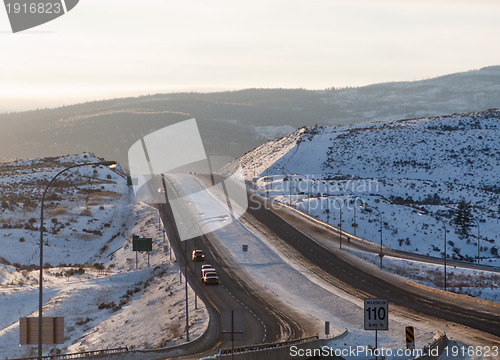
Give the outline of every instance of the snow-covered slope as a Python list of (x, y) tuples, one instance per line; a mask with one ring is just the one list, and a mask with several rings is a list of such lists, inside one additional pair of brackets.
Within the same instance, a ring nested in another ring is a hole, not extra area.
[[(343, 229), (378, 244), (380, 240), (380, 219), (383, 224), (383, 245), (391, 248), (441, 257), (444, 252), (444, 225), (447, 230), (447, 257), (477, 261), (479, 235), (479, 250), (482, 263), (500, 266), (498, 255), (500, 219), (500, 187), (498, 183), (500, 170), (500, 111), (493, 109), (481, 112), (344, 127), (311, 127), (303, 128), (281, 139), (270, 141), (239, 159), (247, 179), (253, 179), (258, 189), (269, 196), (288, 203), (338, 227), (341, 207)], [(461, 235), (458, 226), (454, 224), (458, 205), (461, 200), (471, 204), (471, 222), (467, 235)], [(357, 229), (351, 226), (357, 222)]]
[[(185, 326), (184, 284), (179, 282), (179, 267), (159, 224), (157, 210), (143, 203), (136, 203), (123, 175), (107, 168), (96, 168), (84, 166), (62, 173), (50, 187), (45, 204), (44, 264), (44, 316), (64, 316), (66, 342), (58, 347), (64, 353), (127, 346), (131, 348), (160, 348), (184, 342)], [(50, 179), (61, 170), (76, 163), (86, 163), (102, 161), (90, 154), (19, 161), (0, 164), (0, 342), (0, 353), (2, 357), (34, 356), (36, 347), (19, 346), (19, 317), (38, 316), (38, 282), (40, 203), (43, 190)], [(190, 333), (195, 339), (207, 328), (208, 315), (202, 302), (194, 311), (194, 297), (190, 294)], [(146, 253), (138, 253), (138, 266), (136, 270), (136, 255), (132, 250), (132, 234), (153, 238), (153, 250), (150, 254), (149, 267)], [(44, 354), (53, 348), (46, 347)]]

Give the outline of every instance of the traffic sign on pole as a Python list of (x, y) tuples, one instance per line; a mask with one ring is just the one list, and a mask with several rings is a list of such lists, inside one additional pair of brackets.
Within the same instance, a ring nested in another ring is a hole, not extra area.
[(364, 330), (388, 330), (388, 303), (387, 299), (375, 299), (364, 299)]

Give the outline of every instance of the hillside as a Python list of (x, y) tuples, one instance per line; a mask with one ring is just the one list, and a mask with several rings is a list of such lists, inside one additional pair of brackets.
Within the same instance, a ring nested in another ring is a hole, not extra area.
[[(308, 125), (343, 125), (447, 114), (451, 113), (477, 111), (500, 106), (500, 66), (493, 66), (479, 70), (449, 75), (427, 80), (378, 84), (357, 88), (330, 89), (318, 91), (298, 89), (251, 89), (239, 91), (212, 93), (187, 93), (165, 94), (91, 102), (52, 109), (0, 114), (2, 152), (0, 156), (7, 159), (31, 158), (89, 151), (101, 156), (119, 161), (126, 169), (128, 148), (142, 136), (181, 120), (197, 118), (208, 154), (237, 157), (269, 140), (289, 133), (300, 127)], [(8, 104), (2, 104), (0, 111), (8, 108)]]
[[(184, 284), (179, 282), (179, 267), (167, 241), (158, 225), (158, 211), (144, 203), (136, 203), (121, 173), (105, 168), (94, 168), (89, 166), (73, 169), (61, 174), (48, 192), (45, 204), (44, 261), (44, 316), (63, 316), (65, 320), (65, 343), (56, 347), (63, 353), (122, 347), (127, 346), (131, 349), (156, 349), (185, 342)], [(41, 195), (47, 181), (65, 167), (77, 163), (102, 161), (90, 154), (53, 158), (40, 158), (0, 164), (0, 294), (0, 353), (4, 359), (36, 355), (36, 346), (19, 346), (19, 317), (38, 317), (39, 236)], [(190, 295), (190, 331), (194, 339), (204, 332), (208, 324), (208, 314), (203, 303), (194, 311), (194, 298)], [(149, 253), (150, 268), (146, 252), (139, 253), (136, 266), (136, 255), (132, 250), (132, 238), (133, 234), (153, 238), (153, 251)], [(54, 348), (47, 346), (43, 354), (47, 354)]]
[[(489, 111), (352, 126), (328, 127), (306, 127), (278, 140), (270, 141), (239, 159), (248, 180), (253, 180), (259, 191), (338, 227), (341, 207), (343, 230), (379, 244), (380, 215), (383, 223), (383, 245), (395, 249), (439, 257), (444, 255), (443, 233), (443, 221), (447, 230), (447, 257), (477, 262), (478, 244), (482, 263), (499, 266), (500, 190), (497, 177), (500, 172), (500, 110)], [(466, 203), (471, 213), (464, 229), (455, 223), (460, 202)], [(359, 226), (355, 229), (351, 226), (355, 221)]]

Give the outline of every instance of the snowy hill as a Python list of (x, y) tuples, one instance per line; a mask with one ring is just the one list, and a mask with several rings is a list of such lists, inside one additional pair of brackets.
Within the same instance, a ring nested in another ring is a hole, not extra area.
[[(477, 262), (479, 235), (479, 250), (482, 263), (500, 266), (498, 251), (500, 240), (500, 189), (498, 182), (500, 171), (500, 110), (488, 111), (418, 119), (375, 123), (365, 125), (334, 127), (306, 127), (280, 139), (268, 142), (240, 158), (247, 179), (253, 179), (258, 189), (267, 195), (297, 208), (335, 226), (339, 225), (341, 207), (343, 230), (379, 244), (381, 217), (383, 225), (383, 245), (395, 249), (439, 257), (444, 255), (443, 224), (447, 230), (447, 257)], [(460, 226), (455, 224), (458, 205), (461, 201), (468, 203), (471, 214), (465, 235), (460, 232)], [(359, 224), (357, 228), (352, 227), (353, 223)]]
[[(107, 168), (86, 166), (70, 170), (60, 175), (50, 188), (45, 203), (44, 266), (44, 316), (64, 316), (66, 343), (57, 347), (64, 353), (127, 346), (131, 349), (161, 348), (183, 342), (185, 321), (184, 300), (184, 284), (179, 283), (179, 268), (161, 229), (158, 228), (158, 213), (156, 209), (135, 201), (121, 173)], [(66, 167), (74, 164), (103, 161), (89, 154), (0, 163), (0, 310), (0, 354), (4, 357), (34, 356), (36, 347), (19, 346), (19, 317), (38, 316), (38, 283), (40, 204), (43, 190), (50, 178)], [(202, 303), (197, 310), (191, 310), (190, 331), (195, 339), (207, 328), (208, 315)], [(136, 255), (132, 250), (132, 234), (153, 238), (153, 250), (150, 254), (150, 268), (146, 253), (140, 253), (136, 270)], [(190, 308), (195, 300), (190, 294)], [(46, 347), (44, 354), (49, 352), (53, 347)]]

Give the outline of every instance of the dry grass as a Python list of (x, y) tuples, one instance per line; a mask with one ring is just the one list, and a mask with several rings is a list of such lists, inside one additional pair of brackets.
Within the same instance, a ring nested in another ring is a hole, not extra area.
[(83, 240), (86, 241), (90, 241), (95, 239), (95, 235), (86, 233), (76, 232), (78, 233), (73, 233), (71, 236), (77, 239)]
[(182, 338), (181, 337), (184, 331), (183, 327), (182, 327), (180, 319), (177, 319), (170, 327), (170, 334), (172, 339)]
[(116, 199), (121, 197), (122, 195), (116, 192), (110, 191), (102, 191), (98, 192), (93, 192), (89, 194), (89, 199), (104, 199), (102, 198), (111, 199)]
[(54, 208), (56, 209), (51, 210), (50, 215), (52, 216), (63, 215), (68, 214), (68, 210), (66, 208), (60, 207)]
[(92, 217), (92, 211), (91, 213), (90, 209), (86, 208), (80, 213), (80, 216), (83, 216)]

